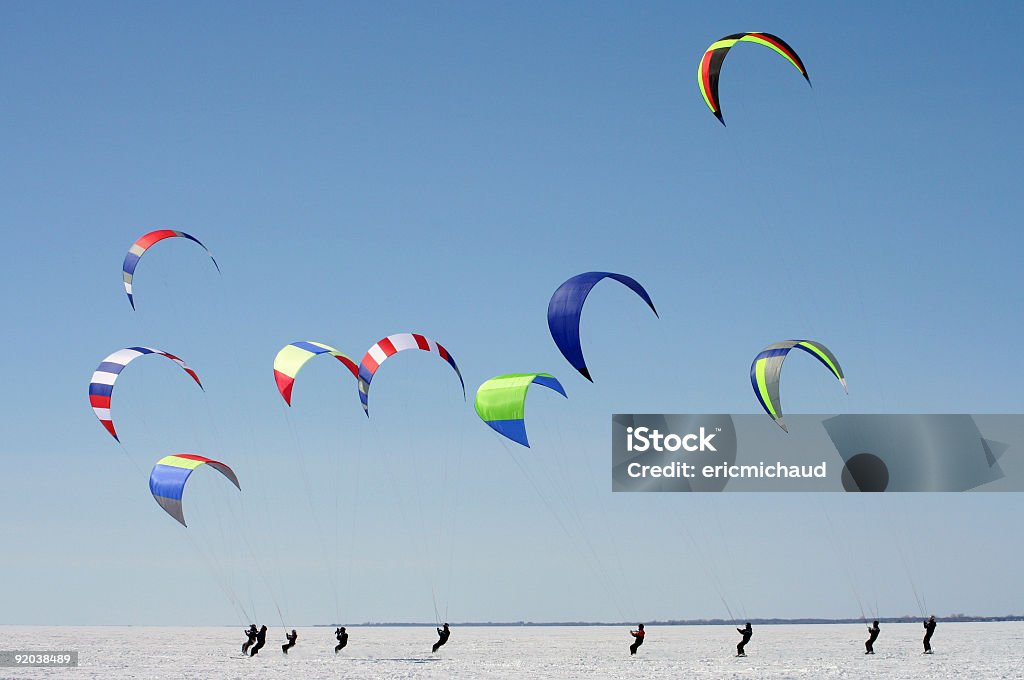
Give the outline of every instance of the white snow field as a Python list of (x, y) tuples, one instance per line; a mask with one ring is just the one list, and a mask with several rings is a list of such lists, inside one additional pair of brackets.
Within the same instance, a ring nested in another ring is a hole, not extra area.
[(934, 655), (921, 655), (921, 624), (883, 624), (874, 657), (864, 655), (865, 625), (756, 625), (746, 659), (733, 656), (739, 636), (730, 626), (647, 626), (647, 641), (631, 659), (627, 627), (454, 627), (449, 644), (435, 655), (428, 650), (436, 638), (432, 627), (348, 627), (350, 646), (336, 657), (332, 627), (299, 628), (299, 642), (287, 657), (281, 653), (284, 630), (272, 627), (266, 646), (256, 658), (241, 658), (242, 628), (70, 627), (0, 626), (1, 650), (80, 651), (78, 669), (0, 668), (0, 678), (146, 679), (171, 678), (219, 679), (418, 678), (543, 678), (562, 679), (715, 678), (820, 679), (839, 678), (932, 679), (937, 678), (1024, 679), (1024, 623), (940, 623), (933, 638)]

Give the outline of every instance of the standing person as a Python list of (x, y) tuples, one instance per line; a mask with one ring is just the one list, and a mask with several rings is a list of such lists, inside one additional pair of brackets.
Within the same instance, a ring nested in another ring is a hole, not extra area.
[(934, 614), (928, 620), (923, 623), (926, 632), (923, 639), (924, 651), (925, 654), (933, 654), (930, 642), (937, 624)]
[(638, 629), (630, 631), (631, 636), (636, 639), (629, 647), (631, 655), (635, 655), (639, 647), (643, 644), (645, 636), (644, 625), (644, 624), (638, 624)]
[(243, 655), (247, 654), (250, 647), (255, 643), (258, 633), (255, 624), (251, 624), (249, 628), (244, 632), (247, 637), (247, 641), (242, 645), (241, 650)]
[(256, 638), (256, 644), (250, 649), (250, 656), (255, 656), (264, 645), (266, 641), (267, 628), (264, 624), (258, 632)]
[(348, 635), (345, 627), (340, 627), (336, 629), (335, 635), (338, 642), (334, 650), (336, 654), (347, 645), (348, 639)]
[(872, 626), (868, 627), (869, 638), (865, 643), (866, 650), (865, 654), (874, 654), (873, 644), (878, 637), (880, 630), (879, 621), (874, 620)]
[(286, 634), (287, 643), (282, 645), (282, 649), (283, 653), (287, 655), (290, 648), (294, 647), (297, 640), (297, 633), (295, 629), (293, 629), (290, 634)]
[(436, 652), (440, 647), (446, 644), (450, 636), (449, 623), (444, 623), (442, 628), (436, 628), (439, 638), (432, 648), (432, 652)]
[(737, 631), (742, 635), (742, 639), (737, 646), (737, 656), (746, 656), (744, 650), (745, 646), (751, 638), (752, 634), (752, 626), (748, 621), (743, 629), (737, 628)]

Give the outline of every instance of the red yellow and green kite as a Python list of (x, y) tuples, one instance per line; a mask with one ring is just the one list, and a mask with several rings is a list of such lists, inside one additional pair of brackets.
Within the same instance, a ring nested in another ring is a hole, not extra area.
[(728, 52), (737, 42), (750, 42), (762, 45), (773, 50), (789, 61), (805, 78), (810, 83), (809, 77), (802, 61), (790, 45), (777, 36), (767, 33), (749, 32), (729, 35), (711, 44), (702, 57), (698, 67), (698, 82), (701, 93), (707, 105), (717, 118), (724, 125), (718, 94), (718, 86), (721, 67)]

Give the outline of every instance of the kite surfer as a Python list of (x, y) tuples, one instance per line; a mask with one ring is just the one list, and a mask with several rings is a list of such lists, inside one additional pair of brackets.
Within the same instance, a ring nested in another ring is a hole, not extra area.
[(743, 629), (737, 628), (737, 630), (742, 636), (742, 640), (737, 646), (737, 656), (746, 656), (744, 650), (745, 646), (749, 641), (752, 635), (752, 626), (748, 621)]
[(335, 635), (338, 642), (334, 650), (336, 654), (347, 645), (348, 639), (348, 635), (345, 627), (340, 627), (335, 630)]
[(264, 645), (266, 641), (267, 628), (264, 624), (258, 632), (256, 638), (256, 644), (251, 649), (250, 656), (255, 656)]
[(631, 636), (634, 638), (634, 642), (629, 647), (631, 655), (635, 655), (639, 647), (643, 644), (645, 636), (644, 624), (638, 624), (638, 629), (630, 631)]
[(243, 655), (247, 654), (250, 647), (255, 643), (258, 633), (255, 624), (251, 624), (249, 628), (244, 633), (247, 637), (247, 641), (242, 645), (241, 650)]
[(442, 628), (436, 628), (439, 637), (438, 641), (432, 646), (432, 652), (436, 653), (439, 648), (447, 643), (450, 636), (449, 623), (444, 623)]
[(928, 620), (923, 623), (926, 632), (923, 639), (924, 651), (925, 654), (933, 654), (930, 642), (937, 624), (934, 614)]
[(872, 625), (868, 628), (869, 638), (865, 643), (866, 650), (865, 654), (874, 654), (873, 645), (877, 638), (880, 632), (879, 622), (875, 620)]
[(287, 643), (282, 645), (282, 650), (284, 654), (288, 654), (288, 650), (294, 646), (297, 640), (297, 633), (295, 629), (293, 629), (290, 634), (286, 634)]

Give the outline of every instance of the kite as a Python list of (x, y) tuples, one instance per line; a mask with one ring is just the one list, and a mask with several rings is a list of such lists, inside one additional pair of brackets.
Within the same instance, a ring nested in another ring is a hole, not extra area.
[(529, 447), (525, 424), (525, 401), (529, 387), (533, 384), (541, 385), (557, 392), (563, 396), (567, 396), (561, 384), (553, 376), (543, 373), (531, 374), (508, 374), (489, 379), (478, 388), (475, 401), (476, 412), (483, 421), (498, 433), (524, 446)]
[(89, 387), (90, 404), (101, 423), (114, 438), (119, 441), (111, 417), (111, 400), (113, 388), (116, 380), (121, 371), (133, 360), (143, 355), (154, 354), (162, 356), (175, 362), (202, 388), (202, 384), (196, 373), (179, 358), (171, 354), (156, 349), (143, 347), (130, 347), (116, 351), (104, 359), (93, 374)]
[(179, 237), (187, 239), (196, 243), (206, 251), (218, 272), (220, 272), (219, 266), (207, 247), (196, 238), (184, 232), (164, 229), (152, 231), (139, 238), (131, 247), (125, 257), (123, 264), (123, 280), (125, 291), (133, 309), (135, 309), (133, 294), (133, 276), (140, 259), (145, 252), (156, 243), (168, 238)]
[(826, 366), (847, 390), (847, 383), (838, 361), (829, 349), (819, 342), (806, 340), (792, 340), (773, 344), (765, 348), (755, 357), (750, 370), (750, 378), (755, 394), (763, 408), (784, 431), (789, 432), (783, 420), (779, 389), (780, 376), (783, 363), (791, 349), (798, 348), (809, 353)]
[(587, 379), (593, 382), (583, 356), (580, 337), (580, 321), (584, 303), (592, 288), (603, 279), (610, 278), (620, 282), (642, 298), (658, 317), (657, 311), (647, 291), (633, 278), (620, 274), (605, 272), (588, 272), (572, 277), (559, 286), (550, 299), (547, 314), (549, 329), (556, 346), (569, 363)]
[(451, 366), (459, 377), (462, 388), (465, 396), (465, 385), (459, 369), (454, 359), (442, 345), (422, 335), (410, 333), (401, 333), (389, 336), (379, 341), (368, 350), (361, 362), (358, 369), (358, 386), (360, 398), (364, 412), (369, 416), (368, 409), (368, 391), (372, 380), (380, 365), (389, 357), (399, 352), (412, 349), (416, 349), (431, 352), (437, 354)]
[(724, 59), (731, 48), (738, 42), (750, 42), (762, 45), (773, 50), (789, 61), (806, 79), (810, 83), (809, 76), (800, 57), (784, 40), (771, 34), (752, 32), (750, 33), (739, 33), (727, 36), (713, 43), (705, 52), (698, 66), (698, 82), (701, 93), (707, 105), (721, 123), (725, 125), (720, 106), (718, 88), (720, 73)]
[(162, 508), (184, 526), (187, 526), (184, 519), (182, 505), (182, 496), (186, 482), (193, 471), (201, 465), (207, 464), (221, 473), (240, 490), (240, 485), (235, 474), (229, 466), (216, 460), (193, 454), (177, 454), (164, 457), (157, 462), (151, 473), (149, 485), (154, 498)]
[(327, 354), (334, 357), (348, 369), (354, 377), (358, 378), (358, 368), (354, 361), (346, 355), (332, 347), (321, 343), (310, 341), (298, 341), (285, 346), (277, 354), (274, 360), (274, 374), (278, 389), (287, 404), (291, 406), (291, 396), (296, 376), (301, 369), (309, 360), (318, 355)]

